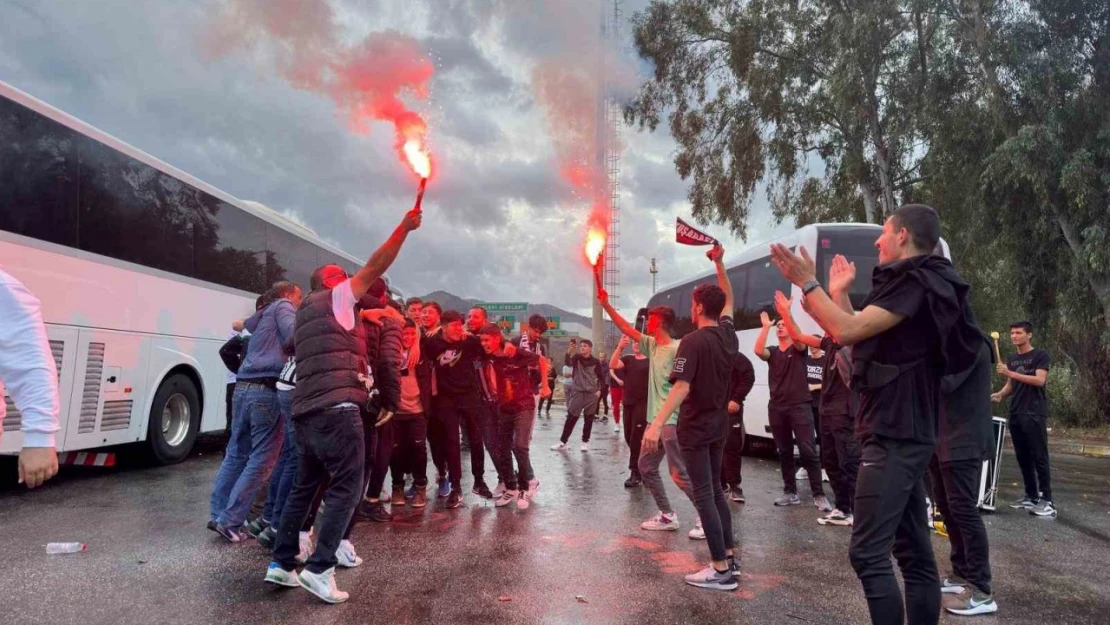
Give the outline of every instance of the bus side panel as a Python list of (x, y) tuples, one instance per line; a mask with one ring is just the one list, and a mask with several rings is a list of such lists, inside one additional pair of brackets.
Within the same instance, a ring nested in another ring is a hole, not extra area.
[(141, 335), (119, 332), (81, 328), (76, 346), (76, 359), (75, 372), (70, 385), (73, 391), (69, 407), (69, 418), (65, 425), (67, 431), (65, 445), (58, 450), (80, 450), (134, 442), (149, 394), (144, 380), (149, 356), (149, 338)]
[(768, 410), (769, 395), (768, 376), (768, 365), (754, 353), (754, 344), (761, 330), (756, 329), (738, 331), (739, 352), (745, 356), (752, 362), (755, 375), (755, 383), (743, 406), (745, 430), (746, 435), (770, 439), (770, 432)]
[(147, 382), (150, 392), (146, 405), (139, 440), (146, 440), (151, 407), (159, 386), (175, 367), (186, 366), (201, 380), (198, 390), (202, 398), (200, 432), (222, 431), (226, 427), (225, 400), (227, 370), (217, 352), (223, 342), (175, 337), (155, 337), (152, 342), (151, 357)]
[[(74, 374), (79, 333), (78, 329), (47, 324), (46, 328), (51, 349), (57, 366), (59, 389), (59, 430), (54, 437), (58, 450), (64, 449), (72, 395), (72, 381)], [(21, 416), (13, 401), (5, 391), (3, 399), (7, 405), (7, 412), (3, 424), (3, 432), (0, 436), (0, 454), (17, 454), (22, 449), (23, 441)]]
[(246, 318), (255, 311), (253, 298), (173, 278), (123, 262), (74, 250), (62, 253), (38, 247), (57, 248), (51, 245), (0, 232), (0, 266), (21, 281), (40, 301), (45, 323), (98, 328), (148, 334), (183, 336), (225, 340), (233, 320)]

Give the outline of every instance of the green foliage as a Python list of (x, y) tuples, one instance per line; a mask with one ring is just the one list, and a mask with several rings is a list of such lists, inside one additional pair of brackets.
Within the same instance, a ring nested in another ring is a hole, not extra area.
[(674, 162), (680, 176), (693, 179), (689, 195), (695, 219), (724, 223), (743, 238), (753, 192), (765, 181), (776, 218), (802, 224), (829, 221), (878, 221), (899, 203), (918, 201), (938, 207), (955, 264), (973, 287), (973, 302), (983, 328), (1003, 330), (1015, 319), (1028, 318), (1038, 327), (1037, 344), (1051, 351), (1069, 395), (1058, 416), (1080, 422), (1110, 421), (1110, 257), (1110, 4), (1104, 0), (859, 0), (847, 3), (812, 0), (657, 0), (634, 18), (636, 47), (656, 70), (626, 111), (626, 121), (653, 130), (665, 119), (679, 146)]

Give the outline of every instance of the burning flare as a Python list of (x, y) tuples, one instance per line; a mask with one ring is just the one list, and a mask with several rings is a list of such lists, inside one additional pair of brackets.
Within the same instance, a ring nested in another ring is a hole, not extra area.
[(429, 178), (431, 174), (431, 160), (430, 155), (419, 139), (410, 139), (403, 144), (403, 151), (408, 163), (413, 170), (420, 178), (425, 179)]
[(597, 267), (601, 255), (604, 250), (606, 241), (606, 233), (595, 227), (593, 227), (588, 230), (585, 247), (585, 251), (587, 259), (591, 267)]

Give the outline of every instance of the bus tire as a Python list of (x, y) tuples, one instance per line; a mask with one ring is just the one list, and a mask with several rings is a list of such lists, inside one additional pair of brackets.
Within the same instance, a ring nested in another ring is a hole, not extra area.
[(147, 443), (149, 455), (154, 462), (161, 465), (176, 464), (187, 458), (195, 443), (201, 422), (201, 409), (198, 392), (193, 381), (187, 375), (175, 374), (163, 380), (154, 398), (149, 418)]

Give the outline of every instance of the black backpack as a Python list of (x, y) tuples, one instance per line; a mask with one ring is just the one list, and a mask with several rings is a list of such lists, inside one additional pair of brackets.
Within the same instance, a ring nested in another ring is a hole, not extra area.
[(247, 353), (247, 348), (250, 336), (246, 337), (237, 335), (232, 337), (220, 347), (219, 354), (224, 364), (231, 373), (237, 373)]

